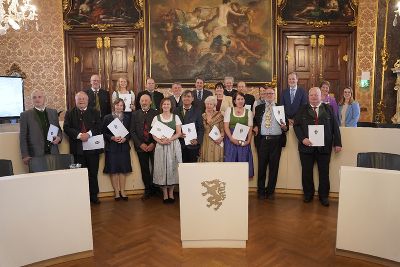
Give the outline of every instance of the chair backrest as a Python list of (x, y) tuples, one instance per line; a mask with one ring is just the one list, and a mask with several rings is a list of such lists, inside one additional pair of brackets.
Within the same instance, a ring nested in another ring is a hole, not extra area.
[(29, 170), (31, 173), (36, 172), (40, 172), (56, 170), (69, 169), (70, 165), (74, 163), (74, 160), (73, 155), (69, 154), (60, 154), (56, 155), (47, 155), (39, 157), (33, 157), (29, 162)]
[(4, 159), (0, 159), (0, 177), (3, 176), (8, 176), (13, 175), (13, 170), (12, 161), (10, 160)]
[(358, 153), (357, 158), (357, 167), (375, 168), (379, 169), (398, 170), (400, 171), (400, 155), (396, 154), (385, 153), (379, 152), (368, 152), (364, 153)]

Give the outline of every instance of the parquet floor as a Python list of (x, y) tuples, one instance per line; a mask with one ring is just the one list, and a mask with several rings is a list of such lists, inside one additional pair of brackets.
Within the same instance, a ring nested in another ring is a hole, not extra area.
[(94, 257), (56, 265), (57, 267), (126, 266), (204, 266), (280, 266), (284, 267), (295, 266), (311, 267), (316, 266), (378, 266), (378, 265), (359, 260), (339, 256), (335, 256), (336, 224), (338, 208), (337, 200), (332, 200), (329, 208), (323, 207), (315, 198), (312, 203), (306, 204), (302, 202), (301, 196), (282, 194), (277, 195), (276, 200), (257, 200), (255, 193), (250, 193), (249, 202), (249, 238), (246, 249), (182, 249), (180, 240), (179, 201), (171, 205), (164, 205), (159, 197), (145, 201), (141, 201), (138, 196), (131, 196), (128, 202), (116, 202), (111, 198), (105, 198), (100, 205), (92, 207), (92, 217), (94, 244)]

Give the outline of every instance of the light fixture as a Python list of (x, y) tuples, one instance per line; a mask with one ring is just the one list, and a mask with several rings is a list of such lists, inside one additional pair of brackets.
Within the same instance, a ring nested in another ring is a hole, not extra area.
[(36, 20), (36, 29), (38, 29), (36, 7), (35, 5), (30, 4), (30, 0), (0, 0), (0, 35), (4, 35), (10, 27), (15, 30), (19, 30), (22, 27), (26, 29), (28, 28), (27, 22), (32, 20)]

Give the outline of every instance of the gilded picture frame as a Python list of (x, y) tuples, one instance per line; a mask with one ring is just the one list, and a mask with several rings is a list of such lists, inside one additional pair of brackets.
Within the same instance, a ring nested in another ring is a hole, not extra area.
[(191, 1), (181, 0), (148, 0), (145, 11), (148, 66), (147, 75), (155, 79), (158, 84), (168, 84), (178, 81), (182, 83), (193, 83), (196, 78), (200, 77), (209, 82), (221, 81), (226, 76), (233, 76), (236, 81), (240, 80), (254, 84), (271, 82), (275, 78), (276, 62), (276, 24), (275, 20), (276, 8), (276, 0), (240, 0), (233, 2), (226, 0), (217, 1), (209, 0), (195, 0)]

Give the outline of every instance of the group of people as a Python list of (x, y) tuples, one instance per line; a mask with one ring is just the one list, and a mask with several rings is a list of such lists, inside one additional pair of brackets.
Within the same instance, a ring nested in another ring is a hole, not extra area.
[[(134, 92), (128, 89), (128, 79), (120, 78), (117, 82), (117, 89), (113, 92), (111, 100), (107, 91), (101, 88), (100, 77), (93, 74), (90, 81), (91, 88), (75, 94), (75, 107), (67, 111), (65, 115), (63, 129), (69, 139), (70, 151), (75, 161), (88, 169), (90, 198), (91, 203), (96, 204), (100, 203), (97, 195), (99, 191), (97, 177), (99, 166), (99, 155), (104, 149), (84, 150), (82, 144), (92, 137), (103, 133), (104, 138), (105, 164), (103, 172), (109, 174), (114, 191), (115, 201), (128, 200), (125, 191), (126, 176), (132, 171), (129, 140), (132, 140), (138, 156), (143, 181), (145, 188), (143, 200), (150, 198), (161, 188), (164, 203), (174, 203), (174, 186), (179, 184), (178, 163), (201, 162), (249, 162), (249, 178), (254, 176), (253, 154), (250, 145), (253, 135), (257, 150), (258, 164), (258, 198), (274, 199), (274, 195), (282, 149), (286, 144), (286, 134), (291, 124), (299, 141), (299, 150), (302, 167), (302, 179), (304, 194), (304, 202), (310, 202), (315, 194), (312, 173), (314, 162), (317, 161), (320, 175), (319, 196), (322, 205), (328, 206), (329, 182), (329, 161), (332, 148), (338, 153), (341, 149), (341, 143), (339, 126), (356, 126), (359, 114), (359, 104), (353, 100), (351, 88), (345, 88), (343, 99), (338, 106), (333, 98), (329, 96), (329, 82), (324, 82), (320, 87), (311, 88), (308, 94), (302, 89), (297, 87), (297, 76), (295, 72), (288, 75), (289, 88), (283, 92), (281, 103), (284, 107), (286, 115), (285, 121), (276, 119), (273, 110), (276, 97), (274, 88), (265, 86), (259, 88), (260, 98), (256, 101), (253, 95), (248, 94), (245, 82), (239, 81), (235, 90), (233, 77), (225, 77), (224, 82), (215, 84), (215, 94), (204, 88), (204, 80), (198, 77), (195, 82), (195, 90), (183, 90), (180, 83), (173, 83), (171, 89), (173, 95), (166, 97), (155, 89), (155, 81), (151, 78), (146, 79), (146, 88), (135, 96)], [(62, 132), (58, 120), (56, 111), (46, 107), (44, 91), (36, 90), (31, 93), (34, 108), (21, 113), (20, 143), (22, 159), (27, 165), (31, 157), (58, 153), (57, 145), (62, 141)], [(308, 125), (324, 125), (325, 143), (322, 147), (314, 147), (308, 138)], [(156, 123), (162, 123), (175, 131), (169, 138), (152, 135), (150, 131)], [(129, 132), (126, 136), (114, 136), (108, 126), (115, 119), (119, 120)], [(195, 126), (197, 137), (188, 141), (182, 127), (191, 123)], [(249, 129), (245, 138), (239, 141), (233, 133), (239, 124)], [(51, 124), (60, 129), (52, 141), (47, 141), (47, 132)], [(216, 138), (210, 138), (210, 132), (220, 133)], [(266, 187), (266, 171), (269, 164), (268, 183)]]

